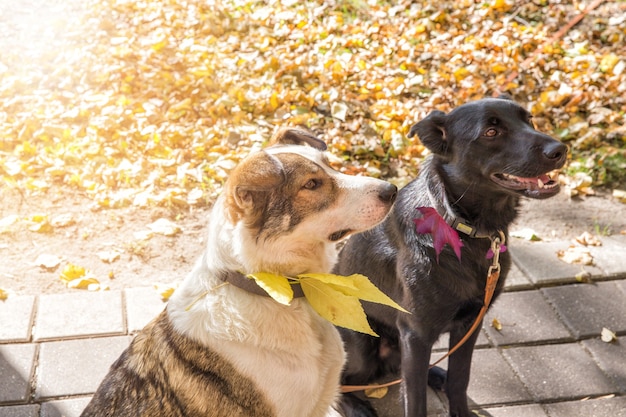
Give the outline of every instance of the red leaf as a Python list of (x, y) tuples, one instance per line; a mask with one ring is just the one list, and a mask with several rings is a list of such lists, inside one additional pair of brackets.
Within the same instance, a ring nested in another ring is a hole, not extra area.
[(446, 243), (451, 247), (459, 260), (461, 259), (461, 248), (463, 244), (458, 235), (457, 231), (447, 224), (447, 223), (433, 207), (417, 207), (423, 218), (413, 220), (416, 226), (416, 232), (422, 234), (432, 234), (433, 241), (438, 263), (438, 257)]

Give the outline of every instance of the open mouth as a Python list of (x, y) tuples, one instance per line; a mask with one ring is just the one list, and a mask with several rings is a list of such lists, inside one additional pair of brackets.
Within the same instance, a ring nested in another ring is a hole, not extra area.
[(345, 229), (333, 233), (330, 235), (329, 235), (328, 239), (333, 242), (339, 241), (341, 239), (347, 235), (351, 232), (351, 229)]
[(559, 192), (559, 186), (558, 182), (551, 178), (549, 174), (543, 174), (537, 177), (521, 177), (510, 174), (502, 173), (491, 174), (492, 181), (501, 186), (510, 190), (518, 192), (531, 198), (543, 198), (551, 196)]

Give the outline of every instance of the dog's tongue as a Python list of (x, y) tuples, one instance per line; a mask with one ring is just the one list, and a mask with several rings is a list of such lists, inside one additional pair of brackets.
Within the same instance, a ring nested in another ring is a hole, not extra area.
[(519, 182), (536, 185), (540, 188), (543, 188), (543, 186), (551, 181), (552, 181), (550, 177), (548, 175), (544, 174), (538, 177), (528, 178), (520, 177), (516, 177)]

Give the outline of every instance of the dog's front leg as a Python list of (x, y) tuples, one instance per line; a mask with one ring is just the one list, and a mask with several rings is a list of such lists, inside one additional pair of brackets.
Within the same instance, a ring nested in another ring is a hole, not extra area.
[(405, 417), (427, 417), (427, 391), (428, 373), (430, 354), (432, 344), (428, 342), (409, 325), (401, 320), (399, 324), (400, 335), (401, 361), (402, 392), (403, 392), (402, 398)]
[[(467, 341), (454, 353), (450, 356), (449, 361), (445, 390), (449, 401), (450, 416), (455, 417), (468, 417), (472, 416), (468, 408), (467, 395), (467, 390), (469, 383), (472, 357), (475, 343), (482, 327), (482, 322)], [(450, 347), (455, 346), (465, 335), (467, 329), (463, 326), (458, 325), (453, 327), (450, 333)]]

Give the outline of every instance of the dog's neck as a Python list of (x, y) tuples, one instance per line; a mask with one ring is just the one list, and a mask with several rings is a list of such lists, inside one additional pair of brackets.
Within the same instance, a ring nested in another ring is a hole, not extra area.
[(426, 163), (433, 165), (431, 169), (425, 169), (426, 176), (425, 181), (431, 205), (436, 209), (448, 223), (456, 229), (472, 237), (490, 237), (501, 231), (507, 233), (509, 224), (516, 218), (519, 201), (519, 197), (506, 194), (502, 194), (496, 197), (491, 196), (487, 198), (488, 193), (481, 193), (474, 182), (456, 178), (451, 179), (450, 171), (446, 165), (440, 161), (432, 160)]

